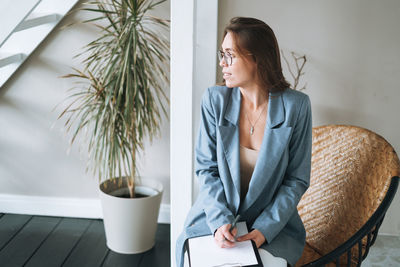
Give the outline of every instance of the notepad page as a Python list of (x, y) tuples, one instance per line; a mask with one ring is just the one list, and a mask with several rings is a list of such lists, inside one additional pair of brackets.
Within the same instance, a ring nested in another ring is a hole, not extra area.
[[(191, 262), (191, 267), (208, 267), (239, 266), (254, 265), (258, 263), (250, 240), (241, 242), (236, 242), (236, 246), (232, 248), (222, 248), (218, 247), (212, 235), (189, 239), (190, 256)], [(248, 233), (246, 223), (244, 222), (240, 222), (237, 224), (238, 232), (237, 237)]]

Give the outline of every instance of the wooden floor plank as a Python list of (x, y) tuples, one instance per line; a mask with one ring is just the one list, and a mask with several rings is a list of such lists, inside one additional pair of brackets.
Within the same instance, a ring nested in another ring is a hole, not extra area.
[(170, 266), (170, 224), (158, 224), (156, 236), (156, 243), (154, 247), (148, 252), (144, 253), (143, 258), (139, 266), (142, 267), (150, 267), (148, 266), (157, 267), (166, 267)]
[(139, 266), (139, 264), (143, 256), (143, 252), (142, 254), (121, 254), (111, 251), (110, 251), (107, 256), (102, 266), (105, 267), (134, 267)]
[(155, 247), (145, 253), (129, 255), (116, 253), (111, 251), (107, 248), (106, 243), (103, 222), (102, 220), (60, 218), (37, 216), (6, 214), (0, 217), (0, 246), (0, 267), (27, 266), (27, 267), (38, 266), (42, 267), (51, 266), (59, 266), (68, 267), (79, 266), (132, 267), (165, 267), (170, 266), (170, 224), (159, 224), (157, 230)]
[(62, 264), (81, 237), (89, 225), (90, 221), (86, 219), (68, 218), (63, 218), (62, 220), (48, 237), (41, 245), (32, 257), (26, 262), (25, 266), (28, 267), (46, 267), (61, 266)]
[(47, 237), (49, 234), (60, 221), (60, 218), (48, 217), (34, 216), (0, 252), (0, 262), (2, 267), (8, 267), (21, 266), (32, 256), (35, 251)]
[(108, 250), (106, 243), (104, 230), (103, 221), (99, 220), (93, 220), (89, 228), (84, 234), (78, 243), (71, 252), (67, 259), (62, 266), (65, 267), (77, 267), (75, 266), (84, 267), (101, 266), (102, 263), (107, 254)]
[(0, 219), (0, 251), (20, 230), (20, 229), (33, 217), (28, 215), (24, 215), (4, 214)]

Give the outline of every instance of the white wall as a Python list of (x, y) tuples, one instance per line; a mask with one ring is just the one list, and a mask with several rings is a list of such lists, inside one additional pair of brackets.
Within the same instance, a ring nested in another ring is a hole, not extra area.
[[(400, 70), (400, 36), (398, 27), (400, 23), (400, 2), (396, 0), (386, 0), (382, 1), (366, 0), (341, 1), (333, 0), (318, 1), (314, 0), (295, 1), (285, 0), (219, 0), (219, 36), (221, 36), (223, 28), (232, 16), (249, 16), (261, 19), (273, 28), (281, 48), (288, 56), (290, 51), (306, 54), (308, 61), (305, 69), (306, 73), (303, 79), (308, 85), (304, 92), (310, 96), (312, 104), (314, 126), (329, 124), (350, 124), (367, 128), (383, 136), (400, 154), (400, 124), (398, 103), (400, 96), (398, 77)], [(400, 235), (400, 193), (398, 192), (381, 228), (381, 233)]]
[[(83, 201), (91, 201), (98, 198), (97, 191), (98, 180), (90, 173), (85, 173), (86, 163), (86, 150), (79, 151), (79, 144), (75, 144), (68, 155), (69, 138), (65, 133), (62, 121), (57, 121), (58, 116), (65, 106), (62, 101), (68, 96), (67, 90), (74, 85), (70, 79), (63, 79), (58, 77), (72, 72), (71, 67), (81, 68), (80, 59), (72, 59), (75, 55), (82, 51), (83, 46), (97, 37), (97, 30), (93, 27), (86, 25), (78, 25), (62, 29), (62, 26), (87, 18), (93, 15), (81, 11), (64, 18), (60, 24), (28, 59), (12, 78), (0, 90), (0, 211), (10, 211), (7, 200), (21, 198), (31, 200), (53, 197), (73, 202), (77, 199)], [(162, 182), (165, 190), (162, 201), (163, 207), (168, 207), (170, 201), (169, 188), (169, 121), (164, 117), (161, 132), (161, 138), (155, 139), (151, 145), (147, 142), (145, 146), (145, 153), (141, 159), (140, 166), (142, 177), (152, 177)], [(170, 14), (170, 6), (168, 1), (157, 7), (152, 13), (169, 20)], [(169, 96), (169, 89), (166, 85), (165, 90)], [(54, 111), (55, 105), (62, 103)]]

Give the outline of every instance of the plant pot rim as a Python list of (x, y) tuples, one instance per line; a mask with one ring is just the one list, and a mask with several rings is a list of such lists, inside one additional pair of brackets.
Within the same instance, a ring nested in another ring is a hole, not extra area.
[(144, 200), (157, 197), (158, 195), (163, 193), (163, 185), (157, 180), (148, 178), (144, 179), (145, 178), (140, 178), (136, 180), (136, 187), (147, 187), (157, 192), (153, 195), (140, 198), (124, 198), (112, 195), (111, 193), (123, 188), (127, 188), (127, 177), (120, 177), (116, 178), (108, 179), (100, 183), (99, 188), (100, 193), (112, 198), (116, 199), (127, 200), (133, 200), (137, 201), (140, 200)]

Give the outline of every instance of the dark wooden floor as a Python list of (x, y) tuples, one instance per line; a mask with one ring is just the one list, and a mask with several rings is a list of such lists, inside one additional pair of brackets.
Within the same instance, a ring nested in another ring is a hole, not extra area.
[(9, 214), (4, 214), (0, 213), (0, 267), (6, 267), (10, 266), (47, 267), (67, 266), (74, 267), (93, 266), (122, 267), (126, 266), (133, 267), (166, 267), (170, 266), (170, 224), (159, 224), (156, 236), (156, 245), (150, 250), (144, 253), (131, 255), (119, 254), (109, 250), (106, 246), (105, 235), (102, 220), (52, 217)]

